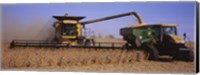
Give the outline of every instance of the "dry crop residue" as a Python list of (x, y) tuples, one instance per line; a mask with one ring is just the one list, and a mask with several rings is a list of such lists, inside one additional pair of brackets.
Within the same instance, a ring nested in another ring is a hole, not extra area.
[[(114, 49), (116, 50), (108, 49), (82, 49), (68, 48), (70, 49), (64, 48), (17, 48), (13, 49), (4, 49), (3, 52), (3, 59), (2, 63), (3, 69), (8, 70), (12, 69), (13, 70), (36, 70), (65, 71), (79, 71), (100, 72), (154, 72), (159, 73), (157, 72), (166, 73), (194, 73), (195, 71), (195, 63), (193, 62), (177, 61), (153, 61), (143, 60), (144, 57), (142, 53), (139, 53), (142, 60), (138, 60), (137, 57), (137, 51), (130, 51), (122, 50)], [(170, 59), (165, 59), (168, 60)]]

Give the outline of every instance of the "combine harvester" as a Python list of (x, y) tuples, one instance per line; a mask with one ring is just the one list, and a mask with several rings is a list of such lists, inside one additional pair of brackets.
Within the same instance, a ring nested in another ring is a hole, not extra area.
[[(10, 45), (10, 48), (19, 47), (67, 47), (90, 48), (111, 48), (116, 49), (116, 48), (120, 49), (123, 47), (118, 45), (123, 43), (109, 42), (95, 42), (94, 38), (89, 38), (85, 35), (84, 37), (82, 33), (87, 34), (85, 25), (88, 24), (99, 22), (122, 17), (127, 16), (134, 15), (139, 19), (139, 23), (142, 23), (142, 21), (139, 16), (134, 12), (129, 12), (131, 13), (127, 13), (111, 16), (102, 18), (88, 21), (82, 22), (78, 22), (82, 19), (86, 17), (80, 16), (67, 16), (69, 15), (61, 16), (54, 16), (52, 17), (58, 20), (58, 21), (54, 23), (55, 33), (55, 39), (53, 40), (13, 40)], [(83, 32), (84, 31), (86, 32)]]
[[(70, 48), (68, 47), (77, 48), (101, 48), (122, 49), (126, 49), (130, 50), (135, 49), (142, 49), (146, 54), (149, 60), (158, 60), (160, 55), (168, 55), (173, 56), (174, 59), (182, 59), (190, 61), (194, 61), (194, 54), (192, 50), (185, 46), (185, 41), (181, 37), (177, 35), (177, 29), (175, 24), (144, 24), (140, 16), (135, 12), (130, 12), (128, 13), (127, 13), (111, 16), (93, 20), (82, 22), (78, 22), (82, 19), (86, 17), (78, 16), (66, 16), (68, 15), (62, 16), (53, 16), (54, 18), (58, 20), (58, 21), (54, 23), (55, 31), (55, 40), (13, 40), (10, 44), (10, 48), (19, 47), (65, 47)], [(124, 40), (127, 42), (124, 46), (120, 46), (116, 44), (121, 44), (123, 43), (109, 42), (96, 42), (95, 43), (94, 38), (86, 38), (86, 36), (83, 36), (83, 30), (86, 29), (85, 26), (87, 24), (114, 19), (126, 16), (131, 16), (129, 15), (134, 15), (137, 19), (138, 20), (138, 24), (137, 25), (133, 25), (129, 27), (121, 28), (120, 31), (120, 35), (122, 35)], [(106, 46), (101, 44), (109, 44)]]

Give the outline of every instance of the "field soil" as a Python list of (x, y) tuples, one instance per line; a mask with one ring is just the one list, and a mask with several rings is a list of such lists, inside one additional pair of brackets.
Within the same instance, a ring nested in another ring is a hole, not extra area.
[(172, 60), (172, 57), (166, 56), (160, 57), (162, 58), (158, 61), (153, 61), (145, 60), (144, 54), (142, 51), (138, 50), (131, 51), (115, 49), (89, 49), (69, 48), (20, 48), (10, 49), (8, 48), (9, 44), (8, 43), (4, 43), (2, 52), (3, 56), (2, 57), (3, 59), (1, 63), (2, 63), (2, 69), (5, 70), (27, 70), (48, 71), (71, 71), (78, 72), (76, 71), (83, 72), (81, 71), (88, 72), (124, 72), (145, 73), (195, 73), (195, 62), (197, 61), (191, 62)]

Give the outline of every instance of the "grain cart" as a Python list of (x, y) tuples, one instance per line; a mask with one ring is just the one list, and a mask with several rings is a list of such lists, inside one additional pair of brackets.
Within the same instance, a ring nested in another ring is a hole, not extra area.
[(123, 37), (123, 39), (127, 41), (126, 45), (124, 46), (131, 49), (132, 48), (139, 48), (144, 50), (149, 54), (148, 59), (153, 60), (158, 60), (160, 55), (168, 55), (173, 56), (174, 59), (181, 59), (191, 61), (195, 60), (194, 59), (194, 54), (192, 50), (185, 46), (185, 41), (181, 37), (177, 35), (177, 29), (175, 24), (142, 24), (138, 25), (134, 25), (130, 27), (127, 27), (120, 29), (120, 33)]

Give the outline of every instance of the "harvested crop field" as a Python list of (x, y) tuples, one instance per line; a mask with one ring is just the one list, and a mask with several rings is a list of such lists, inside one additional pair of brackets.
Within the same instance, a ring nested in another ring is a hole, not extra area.
[(135, 72), (133, 73), (140, 72), (167, 73), (194, 73), (195, 71), (195, 63), (194, 62), (190, 62), (180, 61), (171, 60), (171, 57), (162, 57), (160, 61), (152, 61), (144, 60), (144, 54), (140, 51), (130, 51), (114, 49), (115, 50), (109, 49), (88, 49), (68, 48), (22, 48), (8, 49), (8, 45), (6, 48), (4, 45), (3, 55), (2, 68), (5, 70), (35, 70), (62, 71), (76, 71), (97, 72)]

